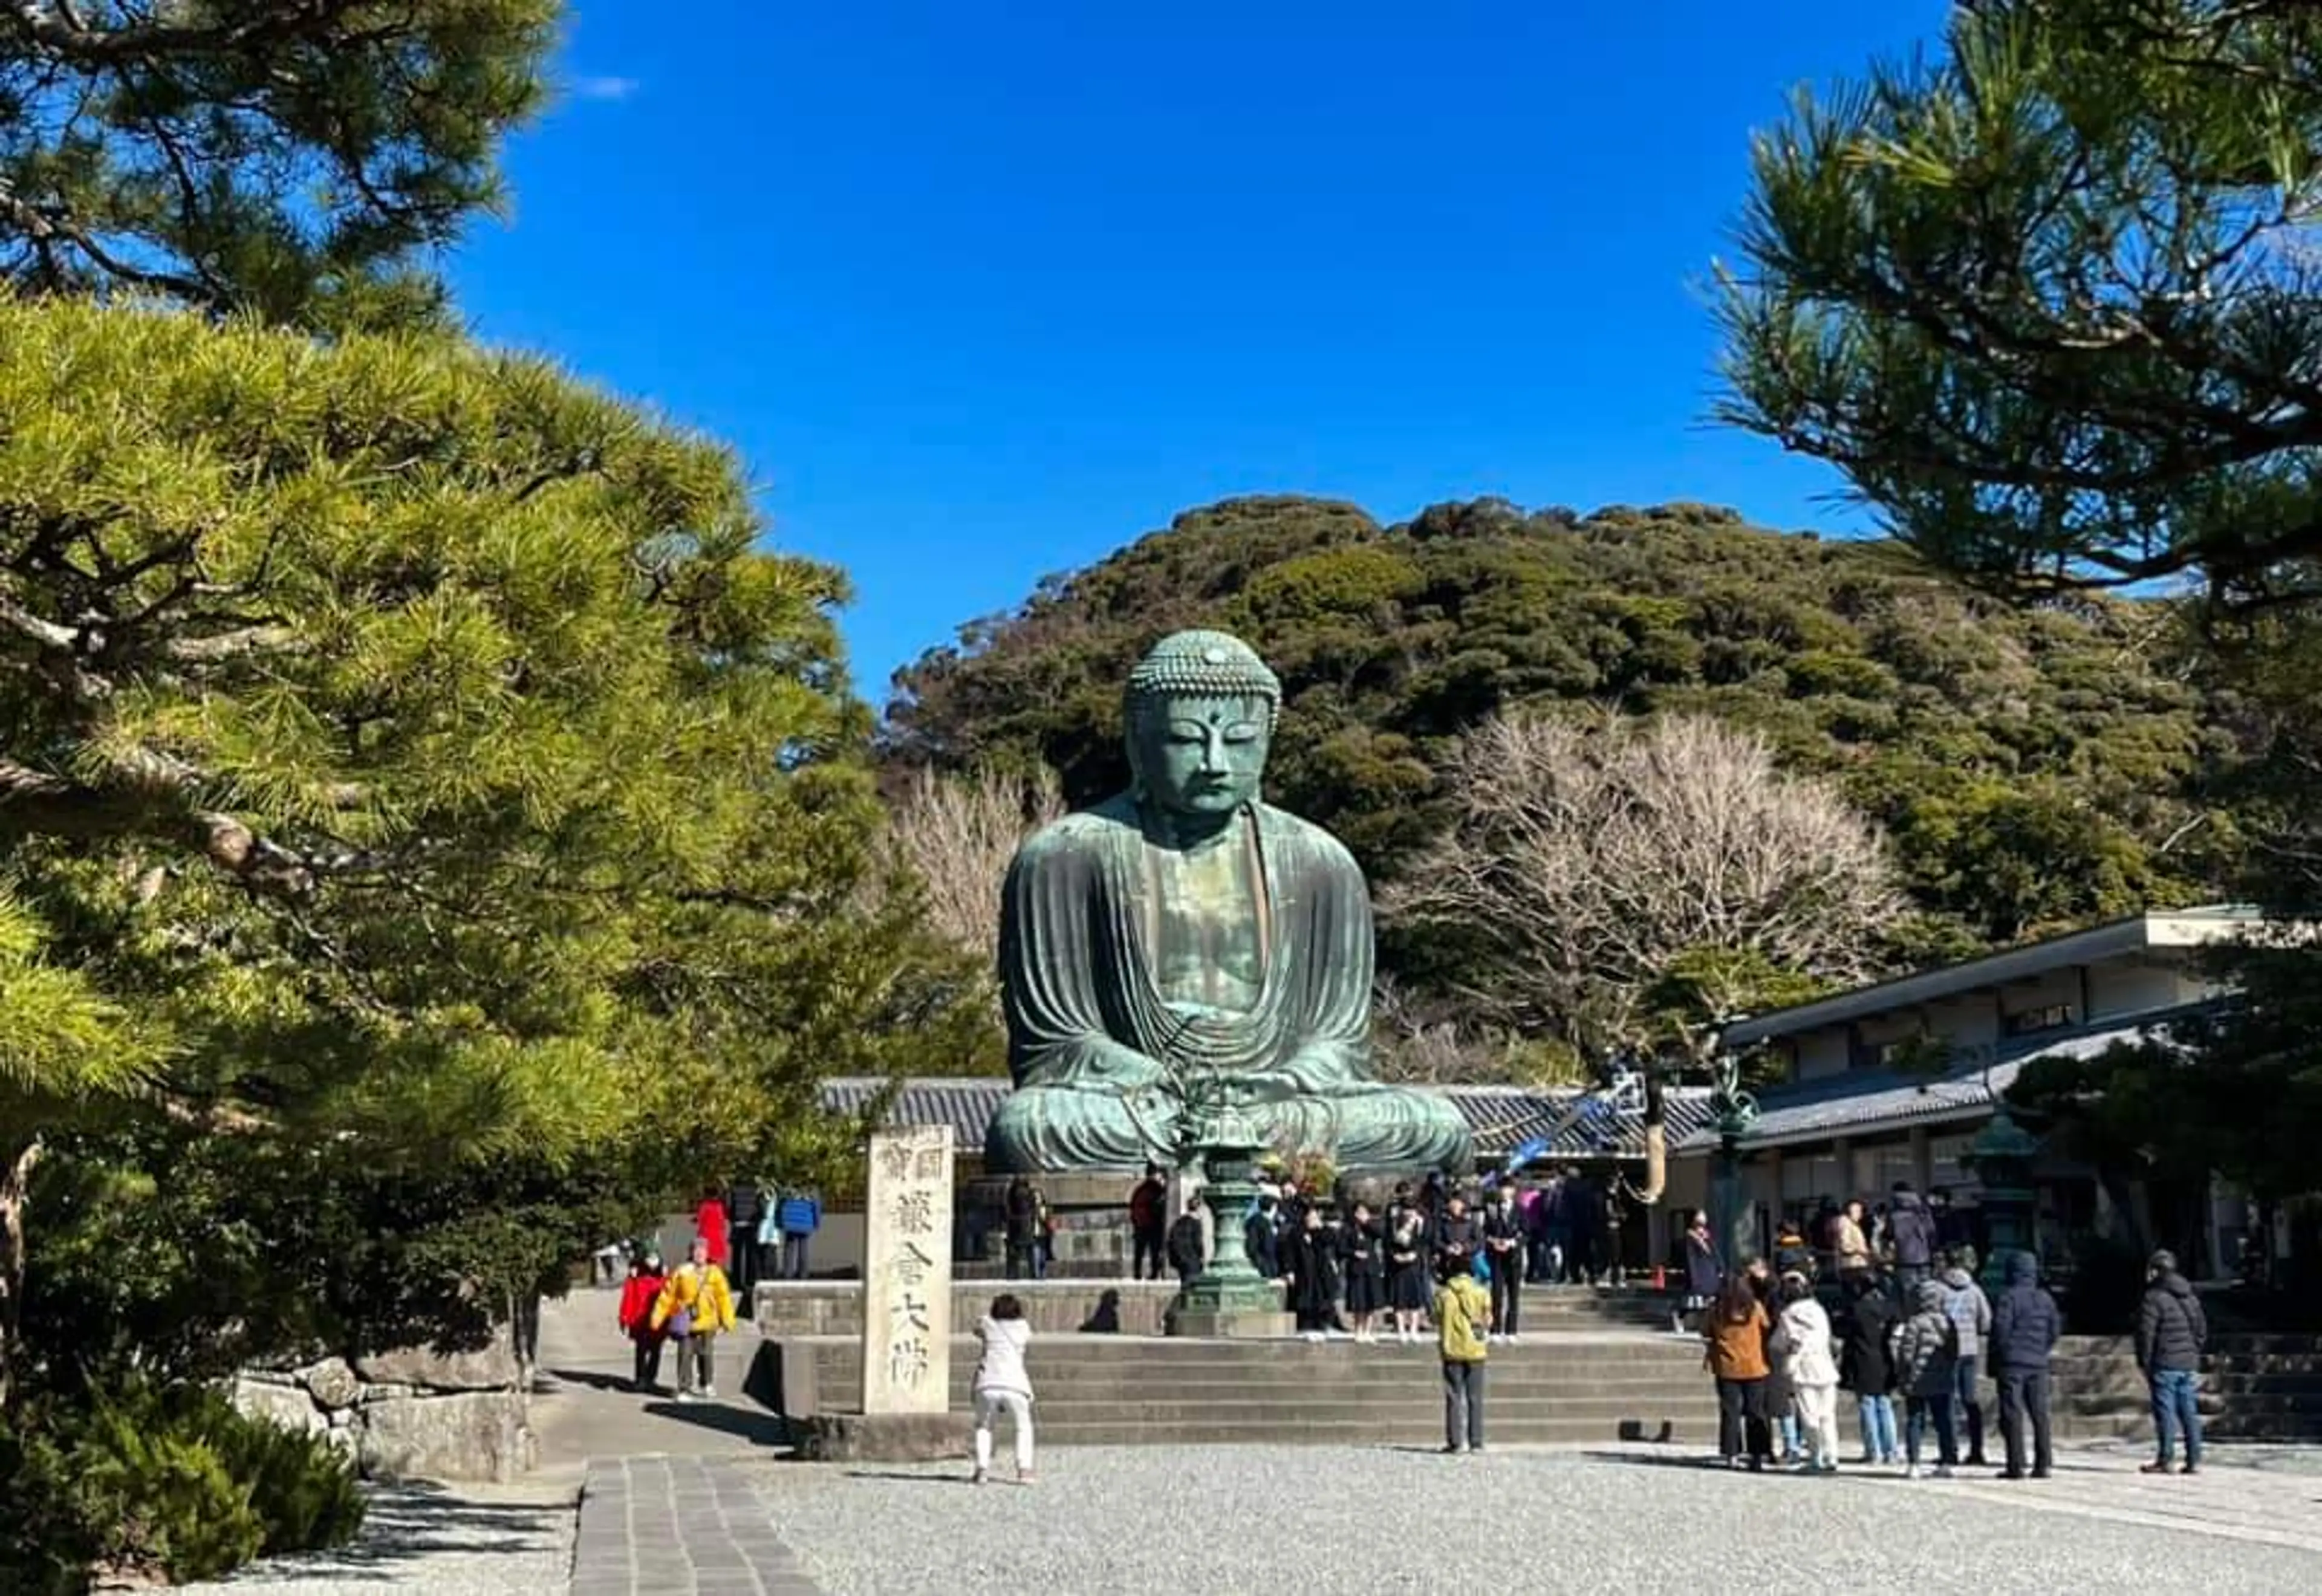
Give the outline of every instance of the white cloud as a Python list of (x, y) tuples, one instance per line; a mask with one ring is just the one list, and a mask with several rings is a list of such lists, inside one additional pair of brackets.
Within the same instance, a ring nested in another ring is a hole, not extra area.
[(643, 87), (635, 78), (615, 76), (582, 76), (572, 79), (566, 85), (568, 92), (575, 99), (616, 102), (629, 99)]

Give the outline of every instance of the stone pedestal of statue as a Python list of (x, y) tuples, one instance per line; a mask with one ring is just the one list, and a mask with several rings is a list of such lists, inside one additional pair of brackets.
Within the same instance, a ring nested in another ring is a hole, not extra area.
[(1200, 1150), (1205, 1177), (1201, 1194), (1211, 1216), (1213, 1242), (1206, 1267), (1184, 1288), (1169, 1313), (1168, 1334), (1193, 1338), (1270, 1338), (1289, 1336), (1294, 1330), (1294, 1317), (1284, 1309), (1283, 1287), (1258, 1275), (1248, 1258), (1244, 1236), (1245, 1218), (1256, 1192), (1256, 1161), (1267, 1145), (1229, 1118), (1213, 1130)]

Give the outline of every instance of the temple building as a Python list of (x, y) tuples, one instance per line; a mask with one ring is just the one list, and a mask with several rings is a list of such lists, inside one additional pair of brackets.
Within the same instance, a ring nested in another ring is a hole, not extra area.
[[(1902, 1180), (1972, 1208), (1979, 1183), (1965, 1155), (2002, 1094), (2031, 1059), (2062, 1053), (2091, 1057), (2215, 1003), (2226, 994), (2199, 969), (2202, 949), (2244, 935), (2263, 920), (2255, 908), (2217, 906), (2138, 915), (2049, 940), (1885, 981), (1740, 1021), (1724, 1033), (1728, 1048), (1770, 1052), (1783, 1079), (1758, 1093), (1760, 1114), (1738, 1143), (1748, 1196), (1758, 1207), (1762, 1232), (1784, 1216), (1804, 1220), (1824, 1199), (1879, 1200)], [(2241, 1198), (2213, 1181), (2206, 1190), (2138, 1190), (2145, 1232), (2198, 1236), (2205, 1273), (2229, 1272), (2246, 1224)], [(2104, 1189), (2091, 1171), (2051, 1155), (2037, 1167), (2043, 1249), (2060, 1253), (2074, 1233), (2115, 1231)], [(1705, 1128), (1677, 1147), (1670, 1199), (1687, 1202), (1705, 1190), (1718, 1137)]]
[[(1745, 1190), (1766, 1245), (1780, 1218), (1807, 1219), (1825, 1199), (1879, 1201), (1902, 1180), (1972, 1213), (1980, 1191), (1969, 1149), (2025, 1063), (2045, 1054), (2096, 1055), (2215, 1004), (2226, 994), (2200, 968), (2201, 951), (2263, 923), (2253, 907), (2216, 906), (2140, 915), (1972, 960), (1887, 980), (1737, 1022), (1724, 1035), (1728, 1047), (1758, 1053), (1759, 1113), (1737, 1144)], [(1530, 1171), (1577, 1166), (1592, 1180), (1633, 1194), (1646, 1183), (1644, 1135), (1635, 1100), (1561, 1088), (1453, 1084), (1437, 1089), (1472, 1132), (1479, 1169), (1500, 1169), (1522, 1154)], [(1705, 1087), (1686, 1085), (1666, 1094), (1668, 1172), (1657, 1205), (1622, 1204), (1621, 1261), (1632, 1272), (1668, 1262), (1687, 1213), (1706, 1205), (1718, 1141)], [(858, 1113), (892, 1085), (888, 1124), (953, 1126), (964, 1183), (984, 1175), (979, 1153), (1012, 1087), (997, 1078), (831, 1079), (821, 1090), (827, 1109)], [(2132, 1183), (2138, 1230), (2169, 1236), (2207, 1276), (2230, 1274), (2246, 1234), (2245, 1206), (2237, 1191), (2213, 1181), (2189, 1189)], [(2076, 1235), (2122, 1233), (2097, 1172), (2050, 1150), (2036, 1166), (2041, 1248), (2061, 1265)], [(832, 1257), (846, 1257), (851, 1219), (843, 1194), (832, 1203)]]

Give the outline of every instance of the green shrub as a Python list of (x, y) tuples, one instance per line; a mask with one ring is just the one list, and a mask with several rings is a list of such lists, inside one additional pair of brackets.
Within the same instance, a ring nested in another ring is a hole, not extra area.
[(224, 1415), (212, 1435), (212, 1443), (224, 1455), (234, 1478), (251, 1485), (252, 1505), (264, 1523), (262, 1555), (272, 1555), (341, 1545), (352, 1540), (363, 1523), (367, 1505), (350, 1460), (322, 1436), (300, 1433), (242, 1415), (220, 1401), (213, 1413)]
[(349, 1462), (323, 1440), (241, 1414), (215, 1388), (188, 1385), (163, 1389), (139, 1380), (89, 1395), (87, 1405), (28, 1404), (13, 1426), (0, 1426), (0, 1496), (10, 1510), (0, 1518), (0, 1591), (46, 1596), (86, 1589), (91, 1573), (132, 1579), (162, 1575), (176, 1582), (215, 1577), (258, 1556), (342, 1545), (360, 1530), (365, 1506)]
[(160, 1570), (176, 1583), (218, 1576), (252, 1559), (264, 1543), (265, 1527), (251, 1502), (251, 1486), (234, 1479), (224, 1458), (197, 1426), (162, 1418), (165, 1409), (138, 1393), (126, 1400), (100, 1401), (73, 1452), (73, 1493), (82, 1520), (95, 1543), (95, 1564), (112, 1573), (133, 1576)]
[(39, 1422), (0, 1416), (0, 1591), (14, 1596), (61, 1596), (86, 1590), (88, 1552), (65, 1483), (70, 1475), (61, 1451)]

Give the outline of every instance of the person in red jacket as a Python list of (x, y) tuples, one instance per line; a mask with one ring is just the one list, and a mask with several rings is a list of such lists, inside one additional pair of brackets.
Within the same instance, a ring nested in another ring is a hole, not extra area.
[(656, 1254), (645, 1254), (634, 1258), (622, 1293), (617, 1317), (619, 1327), (634, 1344), (633, 1390), (641, 1395), (656, 1391), (664, 1334), (652, 1325), (654, 1307), (666, 1282), (662, 1261)]
[(721, 1188), (714, 1186), (706, 1190), (696, 1212), (697, 1239), (708, 1244), (708, 1260), (723, 1272), (727, 1269), (729, 1259), (729, 1219)]

